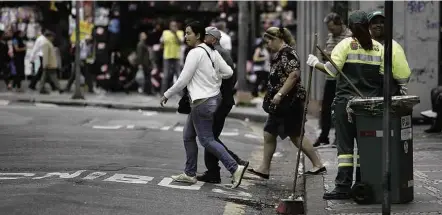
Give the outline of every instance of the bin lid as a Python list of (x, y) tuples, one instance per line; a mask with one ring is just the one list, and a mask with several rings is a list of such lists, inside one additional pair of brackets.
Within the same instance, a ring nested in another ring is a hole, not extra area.
[[(355, 106), (364, 105), (383, 105), (384, 98), (382, 97), (363, 97), (365, 98), (359, 97), (353, 97), (349, 102), (351, 107)], [(392, 99), (392, 106), (403, 105), (411, 105), (411, 107), (421, 102), (419, 96), (413, 95), (407, 95), (405, 96), (393, 96)]]
[[(356, 114), (361, 113), (368, 113), (371, 115), (383, 115), (383, 103), (384, 97), (354, 97), (349, 100), (347, 107), (347, 112), (349, 115), (349, 121), (351, 121), (350, 116), (351, 112)], [(413, 95), (408, 95), (404, 96), (392, 96), (391, 106), (392, 112), (396, 112), (402, 110), (411, 110), (415, 105), (420, 103), (420, 99), (419, 96)]]

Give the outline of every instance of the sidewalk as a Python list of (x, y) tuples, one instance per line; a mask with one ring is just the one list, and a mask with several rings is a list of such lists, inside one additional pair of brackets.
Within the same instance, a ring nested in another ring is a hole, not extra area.
[[(18, 102), (31, 103), (42, 103), (69, 106), (79, 106), (86, 107), (84, 106), (100, 107), (118, 109), (143, 110), (163, 112), (177, 112), (178, 102), (180, 97), (176, 96), (170, 99), (164, 107), (160, 106), (160, 96), (148, 96), (135, 93), (128, 94), (122, 93), (100, 93), (94, 94), (84, 93), (85, 100), (71, 99), (73, 92), (67, 92), (60, 94), (57, 92), (53, 92), (48, 95), (44, 95), (40, 94), (36, 91), (31, 91), (29, 90), (23, 93), (11, 92), (0, 92), (0, 100), (3, 100), (2, 103)], [(265, 122), (267, 115), (262, 109), (260, 105), (256, 107), (234, 107), (228, 117), (230, 117), (242, 120), (248, 120), (256, 122)]]
[[(442, 152), (442, 134), (426, 134), (422, 131), (429, 125), (416, 125), (413, 127), (414, 137), (414, 200), (412, 203), (399, 205), (392, 205), (392, 214), (442, 214)], [(342, 215), (349, 214), (381, 214), (381, 205), (359, 205), (351, 200), (340, 200), (326, 201), (322, 199), (324, 191), (331, 191), (334, 187), (334, 181), (337, 171), (337, 155), (336, 148), (320, 148), (319, 152), (324, 163), (327, 166), (328, 174), (319, 176), (310, 176), (305, 179), (306, 195), (306, 214), (312, 215), (333, 214), (338, 214)], [(306, 137), (313, 142), (318, 135), (318, 131), (317, 127), (318, 123), (318, 119), (309, 119), (306, 125)], [(305, 162), (306, 169), (312, 168), (310, 162)], [(334, 137), (334, 132), (331, 132), (331, 137)]]

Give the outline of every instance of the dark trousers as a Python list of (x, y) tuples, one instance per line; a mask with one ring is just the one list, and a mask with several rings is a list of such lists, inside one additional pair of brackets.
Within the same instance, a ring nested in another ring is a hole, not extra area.
[(175, 75), (179, 76), (181, 68), (180, 67), (180, 59), (164, 59), (163, 62), (163, 77), (161, 83), (161, 93), (164, 94), (167, 90), (169, 88), (173, 85), (173, 79), (174, 75)]
[(356, 181), (359, 182), (360, 180), (360, 176), (359, 157), (354, 157), (354, 142), (357, 136), (356, 130), (356, 126), (348, 121), (348, 115), (346, 110), (347, 102), (334, 102), (333, 106), (334, 110), (334, 114), (333, 117), (335, 125), (337, 142), (338, 160), (338, 172), (335, 181), (336, 187), (346, 189), (347, 191), (351, 188), (353, 180), (354, 160), (357, 160), (356, 173)]
[[(216, 112), (215, 112), (213, 124), (212, 128), (215, 139), (218, 142), (225, 148), (230, 155), (237, 163), (242, 160), (240, 160), (240, 159), (236, 154), (229, 150), (219, 138), (224, 126), (226, 117), (232, 109), (232, 105), (228, 105), (221, 103)], [(215, 174), (219, 174), (220, 170), (219, 164), (219, 160), (216, 156), (209, 152), (210, 151), (205, 150), (204, 158), (206, 167), (207, 167), (208, 171), (209, 172)]]
[(437, 128), (441, 128), (442, 126), (442, 86), (438, 86), (438, 87), (432, 89), (431, 92), (431, 96), (430, 94), (432, 106), (432, 111), (437, 113), (437, 116), (433, 123), (433, 127)]
[(335, 97), (336, 87), (336, 81), (334, 80), (326, 80), (325, 84), (321, 109), (320, 120), (321, 133), (319, 137), (319, 139), (328, 139), (329, 134), (330, 130), (332, 127), (332, 104)]
[[(84, 76), (86, 84), (87, 84), (89, 93), (90, 92), (93, 92), (93, 84), (92, 77), (89, 71), (89, 66), (91, 65), (84, 63), (86, 62), (82, 62), (80, 67), (80, 71), (83, 76)], [(76, 76), (76, 72), (74, 68), (71, 72), (71, 75), (68, 81), (66, 88), (67, 91), (70, 91), (72, 85), (74, 81)]]
[(24, 70), (25, 68), (24, 61), (26, 59), (22, 58), (15, 58), (14, 60), (14, 64), (16, 69), (16, 73), (14, 77), (13, 78), (13, 87), (20, 88), (21, 88), (21, 81), (24, 79), (25, 75)]
[[(31, 81), (29, 88), (34, 89), (36, 88), (36, 85), (37, 83), (41, 78), (43, 74), (43, 67), (42, 69), (43, 62), (43, 58), (41, 57), (39, 57), (40, 61), (40, 67), (35, 75)], [(57, 90), (57, 88), (55, 84), (53, 83), (51, 79), (49, 79), (48, 82), (51, 86), (52, 90)]]
[[(255, 72), (257, 77), (252, 95), (256, 97), (259, 95), (259, 91), (264, 92), (267, 90), (267, 85), (269, 74), (269, 72), (265, 71), (257, 71)], [(259, 88), (261, 85), (261, 91)]]

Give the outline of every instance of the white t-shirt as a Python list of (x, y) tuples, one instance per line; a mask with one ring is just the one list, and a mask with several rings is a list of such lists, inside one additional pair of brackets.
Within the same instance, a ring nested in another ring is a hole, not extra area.
[[(224, 60), (220, 54), (203, 43), (189, 51), (182, 71), (176, 83), (164, 93), (165, 98), (169, 98), (183, 90), (187, 86), (190, 98), (193, 101), (212, 97), (218, 95), (220, 92), (220, 87), (223, 79), (229, 79), (233, 74), (233, 70)], [(210, 60), (205, 51), (198, 47), (202, 47), (209, 53), (211, 60)], [(213, 61), (213, 66), (211, 61)]]
[(219, 42), (222, 48), (227, 49), (225, 50), (231, 51), (232, 49), (231, 37), (229, 35), (222, 31), (220, 31), (221, 35), (220, 41)]
[(30, 62), (33, 62), (35, 60), (35, 56), (37, 55), (39, 56), (43, 56), (42, 48), (45, 43), (47, 40), (47, 39), (44, 35), (40, 35), (36, 40), (34, 44), (33, 48), (30, 55)]

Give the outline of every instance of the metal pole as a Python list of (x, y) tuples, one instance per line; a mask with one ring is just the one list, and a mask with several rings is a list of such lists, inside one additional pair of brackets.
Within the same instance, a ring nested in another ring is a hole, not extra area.
[(239, 10), (238, 27), (238, 58), (237, 62), (238, 82), (238, 91), (247, 91), (246, 72), (247, 59), (248, 41), (249, 36), (248, 34), (249, 30), (248, 19), (249, 21), (248, 2), (246, 1), (238, 1)]
[(257, 37), (256, 36), (256, 26), (257, 21), (256, 16), (256, 5), (255, 1), (251, 1), (250, 4), (251, 4), (250, 7), (251, 9), (250, 14), (251, 20), (250, 18), (251, 24), (251, 31), (252, 47), (255, 47), (255, 42)]
[(385, 215), (390, 215), (391, 211), (391, 167), (390, 163), (391, 143), (391, 132), (390, 117), (391, 103), (390, 86), (392, 75), (392, 39), (393, 17), (393, 1), (385, 1), (385, 34), (384, 57), (384, 86), (383, 93), (384, 99), (383, 126), (383, 156), (382, 160), (383, 164), (383, 191), (382, 214)]
[(75, 24), (75, 75), (75, 91), (73, 95), (72, 94), (72, 99), (85, 99), (80, 87), (80, 76), (81, 78), (80, 69), (80, 5), (81, 1), (76, 1), (75, 4), (76, 9)]

